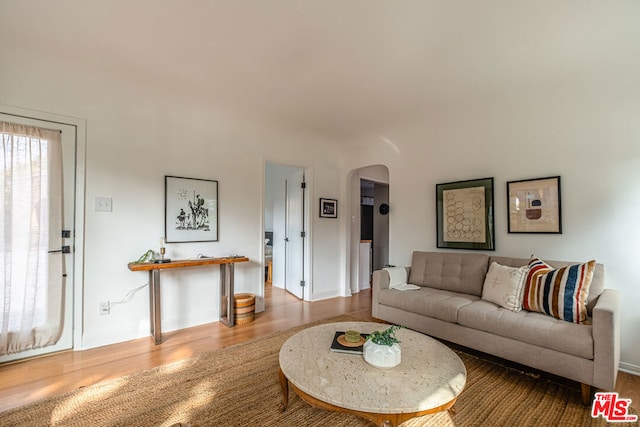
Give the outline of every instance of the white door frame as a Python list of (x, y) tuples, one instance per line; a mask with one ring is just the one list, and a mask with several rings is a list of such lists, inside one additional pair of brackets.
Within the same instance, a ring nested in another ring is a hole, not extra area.
[(305, 213), (306, 195), (306, 185), (304, 169), (300, 168), (296, 168), (285, 178), (284, 211), (285, 245), (284, 262), (285, 278), (284, 282), (285, 290), (294, 295), (300, 299), (304, 299), (304, 289), (303, 282), (306, 276), (306, 262), (304, 258), (306, 235), (303, 237), (301, 233), (306, 233), (306, 217)]
[(75, 234), (72, 260), (74, 266), (72, 283), (73, 289), (73, 350), (83, 349), (82, 335), (83, 325), (84, 255), (85, 182), (86, 140), (86, 121), (77, 118), (0, 104), (0, 113), (17, 117), (70, 126), (75, 128), (76, 147), (75, 160), (75, 196), (74, 200)]
[[(312, 206), (312, 167), (265, 158), (263, 158), (262, 164), (263, 174), (262, 172), (263, 185), (261, 203), (261, 221), (260, 242), (262, 265), (262, 272), (265, 268), (264, 255), (264, 233), (266, 229), (265, 224), (265, 202), (267, 190), (266, 172), (268, 163), (277, 166), (293, 167), (300, 169), (304, 172), (306, 185), (306, 191), (304, 205), (305, 226), (306, 236), (304, 243), (304, 261), (305, 265), (304, 274), (305, 286), (303, 290), (303, 301), (310, 301), (312, 297), (313, 282), (312, 243), (312, 219), (310, 206)], [(263, 279), (261, 287), (264, 296), (264, 281)], [(263, 309), (265, 307), (257, 307), (257, 310)]]

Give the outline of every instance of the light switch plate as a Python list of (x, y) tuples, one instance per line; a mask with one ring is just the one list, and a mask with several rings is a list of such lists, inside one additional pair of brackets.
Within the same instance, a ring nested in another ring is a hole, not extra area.
[(98, 212), (112, 212), (112, 198), (110, 197), (96, 197), (95, 200), (95, 211)]

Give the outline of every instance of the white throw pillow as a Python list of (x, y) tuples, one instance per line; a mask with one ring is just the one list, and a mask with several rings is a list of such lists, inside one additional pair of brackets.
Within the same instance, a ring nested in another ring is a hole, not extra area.
[(512, 311), (517, 312), (522, 309), (523, 289), (527, 274), (528, 266), (516, 268), (506, 266), (493, 262), (489, 268), (483, 286), (482, 299), (489, 301)]

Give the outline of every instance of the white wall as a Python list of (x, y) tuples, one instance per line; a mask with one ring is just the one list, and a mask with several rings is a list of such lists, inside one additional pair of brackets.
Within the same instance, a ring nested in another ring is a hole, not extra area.
[[(85, 119), (86, 123), (86, 199), (83, 307), (82, 327), (85, 347), (145, 336), (148, 330), (148, 304), (145, 290), (104, 318), (96, 315), (99, 301), (119, 299), (146, 280), (144, 273), (130, 273), (125, 264), (156, 245), (164, 227), (163, 175), (217, 179), (220, 184), (220, 242), (168, 245), (168, 255), (174, 258), (235, 253), (250, 256), (252, 263), (237, 267), (238, 290), (261, 293), (261, 278), (264, 160), (304, 165), (312, 171), (308, 178), (312, 208), (313, 300), (348, 293), (353, 277), (345, 262), (358, 253), (345, 245), (352, 228), (350, 213), (353, 169), (371, 165), (388, 165), (390, 178), (390, 263), (406, 265), (413, 249), (435, 249), (435, 183), (492, 176), (496, 177), (496, 253), (525, 257), (535, 253), (543, 258), (578, 260), (596, 258), (607, 266), (608, 285), (623, 292), (622, 367), (640, 367), (640, 318), (640, 287), (635, 265), (640, 253), (640, 78), (635, 6), (624, 9), (602, 7), (581, 11), (586, 24), (565, 19), (576, 9), (570, 5), (539, 13), (551, 19), (550, 31), (533, 32), (540, 27), (524, 8), (512, 21), (490, 8), (484, 8), (508, 33), (473, 27), (474, 14), (452, 27), (446, 19), (425, 27), (446, 30), (426, 40), (434, 46), (423, 50), (422, 37), (412, 40), (413, 31), (401, 31), (401, 39), (380, 31), (399, 58), (427, 59), (429, 73), (410, 66), (410, 79), (378, 79), (363, 72), (357, 77), (372, 88), (392, 87), (394, 103), (388, 104), (384, 92), (348, 97), (339, 89), (354, 86), (352, 80), (336, 81), (351, 64), (342, 60), (334, 73), (326, 74), (321, 61), (306, 61), (314, 67), (310, 75), (281, 67), (302, 52), (318, 51), (286, 31), (276, 31), (276, 46), (296, 42), (295, 49), (276, 55), (259, 43), (260, 59), (275, 59), (263, 70), (246, 51), (257, 37), (249, 31), (204, 41), (224, 44), (206, 69), (219, 72), (201, 80), (200, 62), (180, 63), (205, 53), (195, 45), (184, 42), (190, 37), (202, 41), (200, 33), (187, 31), (187, 39), (174, 38), (151, 20), (138, 25), (136, 13), (129, 15), (121, 32), (111, 22), (123, 18), (111, 5), (80, 7), (78, 2), (57, 3), (36, 16), (42, 5), (4, 2), (0, 38), (3, 60), (0, 69), (0, 103)], [(407, 123), (336, 144), (317, 137), (276, 128), (255, 116), (236, 112), (215, 103), (219, 91), (237, 107), (245, 99), (265, 97), (275, 108), (288, 101), (278, 91), (258, 88), (277, 75), (283, 88), (312, 88), (323, 97), (296, 97), (341, 117), (351, 130), (359, 123), (378, 123), (354, 119), (369, 106), (399, 118), (413, 114)], [(505, 181), (561, 174), (564, 233), (558, 236), (510, 235), (506, 232)], [(217, 273), (207, 267), (163, 274), (165, 331), (217, 319)], [(318, 197), (338, 198), (338, 219), (318, 219)], [(113, 213), (96, 213), (91, 209), (96, 196), (113, 196)], [(251, 80), (249, 87), (229, 82), (239, 62)], [(352, 45), (340, 42), (319, 50), (329, 53), (341, 45), (352, 58)], [(382, 54), (373, 64), (399, 66)], [(15, 23), (27, 17), (35, 24), (27, 30)], [(334, 106), (342, 102), (353, 107), (353, 116)], [(491, 50), (472, 42), (477, 37), (491, 44)], [(368, 63), (352, 69), (356, 72), (374, 70)], [(316, 84), (320, 75), (337, 76)], [(414, 109), (417, 93), (425, 99)], [(455, 61), (461, 48), (465, 61)]]
[[(474, 99), (469, 99), (425, 117), (420, 123), (411, 123), (351, 141), (355, 144), (347, 169), (352, 170), (363, 165), (383, 163), (389, 167), (390, 197), (390, 264), (408, 265), (412, 250), (436, 250), (435, 184), (454, 181), (488, 177), (495, 177), (495, 201), (496, 255), (527, 257), (534, 254), (544, 259), (586, 261), (594, 258), (606, 266), (607, 287), (620, 290), (622, 315), (622, 368), (640, 373), (640, 292), (640, 278), (637, 267), (640, 251), (640, 106), (639, 65), (636, 60), (635, 66), (614, 68), (618, 76), (604, 79), (584, 76), (579, 84), (570, 75), (551, 86), (540, 85), (534, 90), (516, 90), (512, 87)], [(506, 181), (546, 176), (561, 175), (563, 233), (558, 235), (507, 234)]]
[[(194, 258), (198, 253), (214, 256), (241, 254), (249, 257), (251, 262), (236, 266), (236, 292), (255, 292), (261, 300), (263, 289), (262, 256), (263, 186), (265, 158), (286, 163), (302, 163), (314, 169), (309, 191), (312, 199), (338, 193), (340, 167), (329, 142), (307, 135), (276, 129), (254, 117), (239, 117), (214, 106), (183, 99), (159, 87), (146, 87), (89, 72), (70, 63), (51, 61), (47, 67), (41, 66), (41, 60), (24, 55), (20, 48), (0, 43), (9, 60), (4, 63), (0, 85), (1, 103), (85, 119), (87, 124), (86, 147), (86, 192), (84, 274), (82, 309), (82, 342), (75, 347), (91, 347), (147, 336), (149, 332), (148, 290), (139, 291), (128, 303), (113, 306), (110, 316), (98, 316), (98, 304), (102, 301), (119, 301), (131, 290), (147, 282), (147, 273), (129, 271), (126, 266), (149, 248), (157, 250), (159, 237), (164, 233), (164, 174), (219, 180), (219, 242), (167, 244), (167, 256), (174, 259)], [(163, 332), (219, 320), (218, 269), (205, 267), (162, 272), (162, 318)], [(312, 229), (320, 235), (313, 247), (313, 299), (339, 295), (340, 251), (335, 250), (342, 242), (335, 224), (318, 220), (314, 215)], [(97, 196), (113, 197), (113, 213), (93, 212), (94, 201)]]

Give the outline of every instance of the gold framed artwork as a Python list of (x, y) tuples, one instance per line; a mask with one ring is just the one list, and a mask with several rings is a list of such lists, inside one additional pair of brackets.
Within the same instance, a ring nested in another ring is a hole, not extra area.
[(490, 250), (495, 250), (493, 178), (478, 179), (446, 183), (436, 185), (437, 248)]
[(561, 191), (560, 176), (549, 177), (507, 182), (508, 212), (508, 233), (535, 233), (562, 234), (561, 211)]

